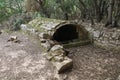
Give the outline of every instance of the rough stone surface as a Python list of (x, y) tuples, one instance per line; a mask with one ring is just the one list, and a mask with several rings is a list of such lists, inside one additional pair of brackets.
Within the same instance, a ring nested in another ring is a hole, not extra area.
[(72, 68), (73, 63), (72, 59), (71, 59), (67, 57), (65, 57), (65, 60), (61, 62), (54, 62), (53, 64), (56, 68), (59, 74), (60, 73), (61, 73), (70, 68)]
[[(55, 80), (67, 80), (68, 76), (66, 74), (62, 75), (61, 75), (57, 73), (56, 73), (54, 77), (55, 77)], [(72, 79), (71, 78), (71, 80), (72, 80)]]
[[(79, 24), (79, 25), (75, 22), (74, 21), (70, 21), (58, 20), (54, 19), (42, 18), (37, 18), (33, 20), (28, 23), (28, 25), (29, 25), (36, 29), (41, 33), (39, 34), (43, 34), (39, 36), (43, 37), (41, 38), (46, 37), (43, 35), (47, 35), (48, 36), (49, 34), (50, 38), (52, 38), (54, 34), (57, 30), (58, 29), (64, 26), (71, 25), (75, 26), (79, 35), (80, 36), (78, 36), (80, 40), (81, 40), (85, 39), (83, 40), (90, 39), (88, 37), (88, 33), (86, 29), (85, 30), (83, 26)], [(84, 36), (85, 35), (87, 36)]]
[(58, 50), (63, 49), (63, 46), (59, 45), (54, 45), (51, 49), (51, 51), (55, 51)]
[(64, 57), (62, 56), (56, 56), (55, 55), (54, 60), (58, 62), (62, 62), (64, 59)]
[(62, 49), (60, 49), (58, 50), (49, 52), (54, 56), (64, 55), (66, 52)]
[(95, 31), (93, 32), (94, 36), (94, 37), (99, 38), (100, 36), (100, 31)]
[(41, 44), (42, 43), (46, 43), (46, 39), (40, 39)]
[(45, 33), (40, 33), (39, 36), (40, 38), (45, 39), (51, 39), (50, 35)]
[(45, 43), (41, 43), (41, 46), (45, 48), (47, 50), (51, 48), (51, 46), (49, 42), (47, 40)]
[(51, 61), (53, 58), (53, 56), (49, 53), (43, 53), (43, 54), (47, 60)]
[(27, 31), (27, 25), (25, 24), (21, 24), (20, 28), (25, 31), (26, 29)]
[[(97, 27), (95, 24), (93, 28), (89, 23), (82, 23), (83, 26), (85, 26), (85, 29), (88, 30), (89, 34), (93, 36), (91, 36), (93, 39), (93, 41), (95, 45), (100, 46), (106, 49), (113, 50), (115, 50), (120, 51), (120, 50), (117, 49), (120, 47), (120, 29), (116, 28), (111, 28), (109, 29), (104, 27), (103, 24), (98, 24), (97, 22)], [(101, 45), (98, 45), (99, 44)]]
[(17, 36), (10, 36), (9, 40), (7, 41), (16, 41), (17, 40)]
[(36, 34), (37, 31), (38, 33), (38, 30), (33, 28), (29, 28), (27, 29), (30, 33), (35, 34)]

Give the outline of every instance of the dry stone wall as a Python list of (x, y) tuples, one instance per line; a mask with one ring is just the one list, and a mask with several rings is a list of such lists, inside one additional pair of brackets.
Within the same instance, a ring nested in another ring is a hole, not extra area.
[(102, 27), (105, 25), (101, 24), (97, 24), (93, 26), (91, 26), (91, 25), (87, 23), (83, 23), (82, 25), (87, 25), (89, 26), (85, 26), (86, 30), (88, 30), (90, 35), (91, 35), (91, 36), (93, 40), (91, 40), (95, 43), (94, 44), (102, 48), (108, 49), (109, 50), (113, 50), (119, 52), (120, 50), (120, 29), (118, 28), (108, 28)]

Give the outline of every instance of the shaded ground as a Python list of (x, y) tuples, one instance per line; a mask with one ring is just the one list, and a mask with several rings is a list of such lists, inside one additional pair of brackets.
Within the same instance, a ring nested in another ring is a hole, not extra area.
[[(69, 76), (73, 76), (73, 75), (77, 78), (72, 80), (117, 80), (118, 75), (120, 75), (120, 54), (118, 53), (109, 52), (105, 50), (97, 48), (92, 45), (86, 45), (88, 46), (83, 46), (75, 48), (67, 49), (70, 50), (70, 54), (69, 55), (73, 60), (74, 64), (73, 66), (73, 70), (69, 73), (68, 74)], [(69, 77), (68, 80), (70, 79)]]
[[(0, 35), (0, 80), (58, 80), (53, 77), (57, 76), (55, 74), (55, 68), (42, 56), (41, 51), (41, 50), (37, 41), (38, 40), (28, 38), (26, 35), (18, 32), (16, 34), (15, 32), (11, 34), (4, 33)], [(88, 46), (83, 46), (75, 48), (73, 48), (67, 49), (70, 50), (69, 58), (70, 56), (73, 60), (73, 68), (72, 70), (65, 73), (62, 75), (66, 75), (69, 76), (64, 78), (66, 79), (60, 79), (63, 80), (116, 80), (116, 79), (120, 73), (120, 54), (116, 53), (109, 52), (105, 50), (97, 48), (91, 45), (86, 45)], [(20, 43), (8, 42), (7, 43), (8, 38), (9, 40), (10, 35), (17, 35), (18, 39), (23, 42)]]

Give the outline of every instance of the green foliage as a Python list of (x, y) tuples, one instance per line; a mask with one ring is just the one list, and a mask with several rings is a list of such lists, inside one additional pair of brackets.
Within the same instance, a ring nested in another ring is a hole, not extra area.
[(78, 6), (77, 8), (78, 4), (78, 0), (45, 0), (43, 7), (44, 8), (44, 12), (47, 12), (43, 14), (46, 15), (44, 16), (49, 15), (50, 18), (64, 19), (66, 13), (70, 16), (72, 16), (76, 14), (77, 14), (77, 11), (79, 14)]
[(25, 0), (0, 0), (0, 22), (6, 19), (12, 15), (12, 14), (21, 13), (23, 12), (23, 1)]
[(5, 9), (6, 5), (4, 0), (0, 0), (0, 22), (1, 20), (2, 19), (6, 17), (6, 7)]
[[(82, 19), (91, 20), (91, 22), (96, 21), (100, 22), (102, 19), (106, 19), (108, 16), (108, 12), (110, 4), (110, 0), (0, 0), (0, 22), (10, 17), (11, 15), (20, 13), (32, 11), (33, 10), (32, 18), (41, 17), (45, 17), (59, 19), (66, 19), (66, 20), (82, 18)], [(112, 16), (115, 21), (118, 21), (120, 18), (120, 0), (113, 0), (114, 3), (112, 12)], [(28, 7), (31, 10), (27, 10), (27, 8), (25, 7), (28, 3), (29, 4)], [(16, 25), (21, 22), (19, 21), (15, 21), (15, 25)]]

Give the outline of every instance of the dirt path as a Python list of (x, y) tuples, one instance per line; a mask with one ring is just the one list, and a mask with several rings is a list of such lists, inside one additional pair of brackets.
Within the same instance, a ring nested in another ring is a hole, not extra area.
[[(36, 40), (32, 40), (28, 39), (28, 37), (24, 34), (20, 33), (16, 32), (18, 33), (7, 34), (9, 33), (4, 33), (0, 35), (0, 80), (52, 80), (52, 77), (54, 73), (53, 67), (51, 65), (41, 54), (41, 50)], [(12, 36), (16, 35), (20, 41), (23, 41), (19, 44), (20, 43), (8, 42), (7, 41), (12, 34)]]
[[(49, 62), (42, 56), (40, 47), (39, 46), (37, 40), (32, 39), (28, 38), (28, 36), (22, 33), (17, 32), (11, 33), (13, 34), (4, 33), (0, 35), (0, 80), (58, 80), (54, 78), (55, 76), (55, 70), (51, 63)], [(116, 53), (109, 52), (105, 50), (97, 48), (91, 45), (86, 45), (88, 46), (83, 46), (75, 48), (71, 48), (67, 50), (70, 50), (69, 57), (73, 59), (73, 69), (61, 75), (66, 75), (68, 76), (64, 78), (66, 79), (60, 79), (63, 80), (116, 80), (116, 79), (120, 73), (120, 54)], [(20, 41), (22, 41), (21, 43), (7, 42), (7, 41), (11, 35), (16, 35)]]

